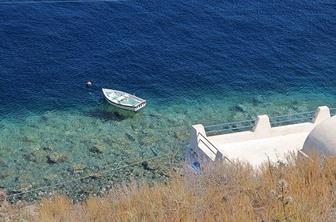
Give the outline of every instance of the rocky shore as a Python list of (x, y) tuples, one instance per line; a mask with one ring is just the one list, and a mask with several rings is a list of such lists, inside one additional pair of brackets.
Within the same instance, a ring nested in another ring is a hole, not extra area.
[[(114, 113), (106, 106), (77, 110), (51, 111), (30, 115), (21, 119), (5, 119), (0, 122), (2, 128), (0, 136), (0, 188), (8, 194), (10, 201), (26, 200), (32, 201), (42, 196), (48, 196), (55, 192), (65, 193), (75, 200), (80, 200), (89, 195), (102, 195), (110, 190), (115, 184), (126, 183), (132, 180), (161, 181), (167, 180), (170, 170), (179, 166), (183, 163), (185, 148), (189, 141), (191, 125), (196, 123), (213, 124), (229, 121), (252, 119), (259, 114), (264, 113), (275, 115), (294, 113), (310, 110), (314, 110), (321, 101), (302, 102), (280, 98), (276, 100), (261, 96), (253, 96), (250, 100), (242, 101), (237, 100), (227, 101), (210, 99), (191, 106), (171, 105), (164, 108), (149, 107), (137, 115), (125, 116)], [(169, 154), (169, 158), (159, 158), (167, 154)], [(328, 105), (328, 101), (322, 102)], [(210, 108), (207, 104), (213, 104)], [(148, 161), (152, 158), (158, 158)]]

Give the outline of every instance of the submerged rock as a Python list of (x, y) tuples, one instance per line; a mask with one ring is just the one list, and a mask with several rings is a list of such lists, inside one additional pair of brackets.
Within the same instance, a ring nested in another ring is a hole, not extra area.
[(52, 145), (48, 144), (44, 146), (43, 145), (43, 150), (48, 151), (53, 151), (54, 149), (54, 147)]
[(23, 183), (18, 185), (14, 188), (18, 191), (26, 191), (32, 188), (32, 184), (28, 183)]
[(4, 179), (8, 177), (13, 175), (15, 172), (14, 171), (10, 171), (6, 170), (8, 171), (2, 171), (0, 174), (0, 179)]
[[(238, 112), (234, 114), (231, 120), (232, 121), (243, 121), (251, 119), (253, 119), (256, 117), (253, 117), (247, 113), (244, 113)], [(228, 122), (230, 122), (229, 120)]]
[(4, 160), (0, 158), (0, 166), (5, 166), (6, 164), (5, 160)]
[(62, 153), (58, 152), (52, 152), (51, 154), (47, 155), (47, 157), (48, 161), (46, 162), (54, 164), (55, 163), (59, 163), (64, 162), (67, 158), (67, 156)]
[(98, 172), (94, 172), (96, 173), (91, 173), (90, 176), (91, 179), (98, 179), (104, 176), (100, 173)]
[(141, 164), (145, 170), (147, 170), (152, 171), (156, 169), (156, 167), (154, 165), (147, 161), (143, 161)]
[(27, 154), (24, 154), (24, 157), (27, 161), (39, 163), (41, 162), (45, 162), (46, 160), (46, 152), (44, 150), (36, 149), (31, 152)]
[(70, 171), (73, 173), (78, 174), (83, 173), (86, 168), (87, 167), (83, 164), (75, 164), (71, 167)]
[(142, 146), (146, 146), (154, 144), (157, 144), (158, 142), (158, 138), (154, 137), (156, 136), (149, 135), (147, 136), (146, 136), (139, 138), (139, 144)]
[(233, 106), (231, 110), (233, 111), (247, 113), (248, 111), (248, 107), (242, 104), (237, 104), (239, 105), (235, 105), (234, 108)]
[(126, 133), (126, 135), (127, 139), (134, 142), (136, 140), (133, 135), (129, 134), (131, 133)]
[(186, 140), (188, 138), (189, 134), (187, 133), (190, 133), (186, 130), (184, 131), (177, 131), (173, 133), (175, 139), (179, 140), (180, 141)]
[(103, 145), (95, 144), (97, 145), (92, 145), (94, 146), (90, 147), (89, 151), (91, 152), (100, 154), (104, 152), (106, 149)]
[(57, 179), (58, 175), (54, 174), (49, 174), (45, 176), (44, 177), (43, 179), (47, 182), (51, 182)]
[(31, 136), (25, 135), (24, 137), (23, 135), (22, 141), (25, 142), (29, 143), (34, 142), (34, 140)]
[(253, 105), (258, 105), (262, 103), (263, 103), (264, 99), (263, 96), (259, 95), (255, 97), (253, 97), (252, 101)]

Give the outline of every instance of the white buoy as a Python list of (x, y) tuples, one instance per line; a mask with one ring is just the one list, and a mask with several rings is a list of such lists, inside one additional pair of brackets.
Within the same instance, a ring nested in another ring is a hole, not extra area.
[(93, 85), (91, 81), (87, 81), (86, 84), (86, 86), (89, 87), (87, 88), (92, 87), (92, 85)]

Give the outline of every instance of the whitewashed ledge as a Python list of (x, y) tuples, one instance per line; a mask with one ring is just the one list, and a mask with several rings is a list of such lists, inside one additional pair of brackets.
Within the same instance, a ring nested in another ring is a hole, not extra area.
[(257, 166), (269, 160), (273, 162), (279, 161), (285, 161), (285, 157), (290, 153), (294, 153), (297, 154), (302, 148), (308, 136), (315, 126), (325, 120), (331, 117), (330, 110), (327, 106), (321, 106), (316, 110), (314, 118), (309, 122), (279, 126), (275, 127), (271, 127), (270, 118), (266, 115), (262, 115), (258, 116), (252, 129), (248, 131), (230, 133), (211, 136), (207, 136), (203, 125), (199, 124), (192, 126), (192, 136), (190, 144), (187, 151), (187, 160), (192, 164), (196, 162), (198, 164), (200, 160), (208, 159), (213, 161), (226, 159), (230, 161), (237, 160), (245, 162), (249, 162), (252, 166)]

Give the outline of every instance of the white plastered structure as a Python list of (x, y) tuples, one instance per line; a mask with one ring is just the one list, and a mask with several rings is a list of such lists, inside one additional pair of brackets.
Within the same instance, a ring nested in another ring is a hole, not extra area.
[(285, 161), (285, 158), (291, 153), (296, 154), (301, 151), (308, 136), (318, 124), (331, 117), (329, 108), (326, 106), (321, 106), (316, 110), (314, 119), (310, 122), (273, 127), (272, 128), (268, 115), (261, 115), (257, 117), (253, 130), (240, 132), (216, 135), (212, 136), (207, 136), (203, 125), (199, 124), (193, 125), (191, 142), (187, 153), (189, 161), (193, 161), (200, 158), (211, 160), (226, 159), (231, 161), (238, 160), (243, 162), (247, 162), (256, 167), (267, 161), (275, 162), (278, 161)]

